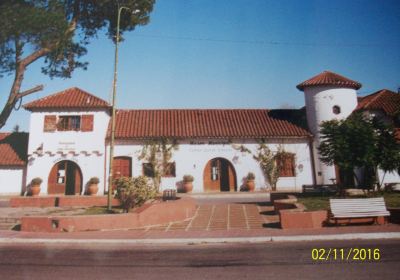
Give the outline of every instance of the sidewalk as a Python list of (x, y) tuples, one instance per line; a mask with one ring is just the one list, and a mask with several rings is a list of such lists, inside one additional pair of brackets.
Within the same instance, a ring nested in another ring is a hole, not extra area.
[[(272, 204), (268, 202), (233, 202), (229, 196), (223, 196), (224, 202), (220, 200), (220, 196), (216, 196), (211, 199), (200, 199), (194, 217), (184, 221), (142, 228), (123, 230), (78, 232), (50, 233), (23, 232), (6, 230), (0, 231), (0, 243), (25, 242), (33, 243), (52, 242), (105, 243), (183, 243), (187, 244), (223, 242), (256, 242), (279, 241), (295, 241), (337, 239), (369, 239), (400, 238), (400, 225), (390, 224), (379, 226), (372, 225), (362, 226), (349, 226), (329, 227), (318, 229), (308, 229), (282, 230), (279, 225), (279, 217), (273, 210)], [(7, 208), (2, 208), (3, 212), (7, 213)], [(81, 209), (75, 209), (72, 211), (81, 211)]]

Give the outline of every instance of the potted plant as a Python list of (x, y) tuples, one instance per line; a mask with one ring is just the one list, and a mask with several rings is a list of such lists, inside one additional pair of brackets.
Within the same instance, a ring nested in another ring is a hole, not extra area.
[(253, 192), (255, 188), (255, 184), (254, 179), (255, 181), (255, 177), (254, 173), (250, 172), (249, 172), (246, 177), (246, 187), (247, 187), (249, 191)]
[(192, 191), (193, 189), (193, 185), (194, 177), (191, 175), (184, 175), (183, 178), (183, 184), (184, 192), (188, 193)]
[(30, 194), (33, 196), (38, 196), (40, 192), (41, 189), (40, 186), (42, 182), (42, 179), (38, 177), (32, 179), (30, 186)]
[(98, 188), (99, 178), (96, 177), (92, 177), (88, 182), (88, 194), (92, 196), (96, 195), (98, 191)]

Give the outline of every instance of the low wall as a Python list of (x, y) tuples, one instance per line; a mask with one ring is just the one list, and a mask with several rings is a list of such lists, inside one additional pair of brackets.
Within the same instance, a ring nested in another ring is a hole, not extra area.
[[(40, 196), (36, 197), (14, 197), (10, 198), (10, 206), (13, 207), (71, 207), (73, 206), (82, 207), (103, 206), (107, 206), (108, 200), (107, 196)], [(112, 206), (120, 206), (119, 201), (116, 199), (112, 199)]]
[(196, 208), (195, 200), (189, 197), (185, 197), (178, 200), (147, 204), (131, 213), (121, 214), (91, 215), (74, 216), (24, 217), (21, 218), (21, 231), (40, 232), (61, 232), (84, 231), (104, 230), (129, 229), (153, 225), (163, 224), (180, 221), (184, 220), (191, 217), (195, 214)]
[(11, 207), (55, 207), (56, 205), (56, 201), (57, 197), (54, 197), (50, 196), (48, 197), (14, 197), (10, 198), (10, 202), (9, 203)]
[[(108, 204), (108, 197), (106, 196), (62, 196), (58, 198), (58, 205), (55, 205), (60, 207), (77, 206), (89, 207), (96, 206), (107, 206)], [(120, 204), (118, 200), (118, 199), (113, 198), (112, 201), (112, 206), (119, 206)]]
[(298, 209), (293, 210), (279, 210), (279, 214), (281, 226), (284, 229), (312, 228), (322, 228), (327, 220), (328, 214), (327, 210), (316, 211), (304, 212)]

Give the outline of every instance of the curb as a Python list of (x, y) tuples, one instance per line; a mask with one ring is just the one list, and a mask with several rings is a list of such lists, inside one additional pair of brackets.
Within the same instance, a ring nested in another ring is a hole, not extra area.
[(3, 244), (58, 244), (62, 243), (67, 244), (147, 244), (175, 244), (184, 245), (207, 244), (230, 243), (255, 243), (278, 242), (289, 242), (312, 241), (345, 240), (363, 240), (386, 239), (400, 239), (400, 232), (388, 232), (384, 233), (355, 233), (343, 234), (321, 235), (308, 235), (286, 236), (245, 237), (207, 238), (190, 238), (168, 239), (56, 239), (34, 238), (0, 238), (0, 245)]

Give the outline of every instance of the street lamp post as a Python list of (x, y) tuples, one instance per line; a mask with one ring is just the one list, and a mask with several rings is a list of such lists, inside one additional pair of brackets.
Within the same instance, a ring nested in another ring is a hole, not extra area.
[(116, 94), (117, 76), (118, 54), (118, 47), (120, 36), (120, 19), (122, 10), (126, 9), (127, 10), (131, 10), (126, 7), (119, 7), (118, 11), (117, 24), (117, 28), (115, 48), (114, 67), (113, 89), (112, 102), (111, 130), (110, 149), (109, 169), (108, 192), (108, 211), (112, 211), (112, 196), (113, 190), (112, 192), (113, 178), (113, 157), (114, 153), (115, 131), (115, 104)]

